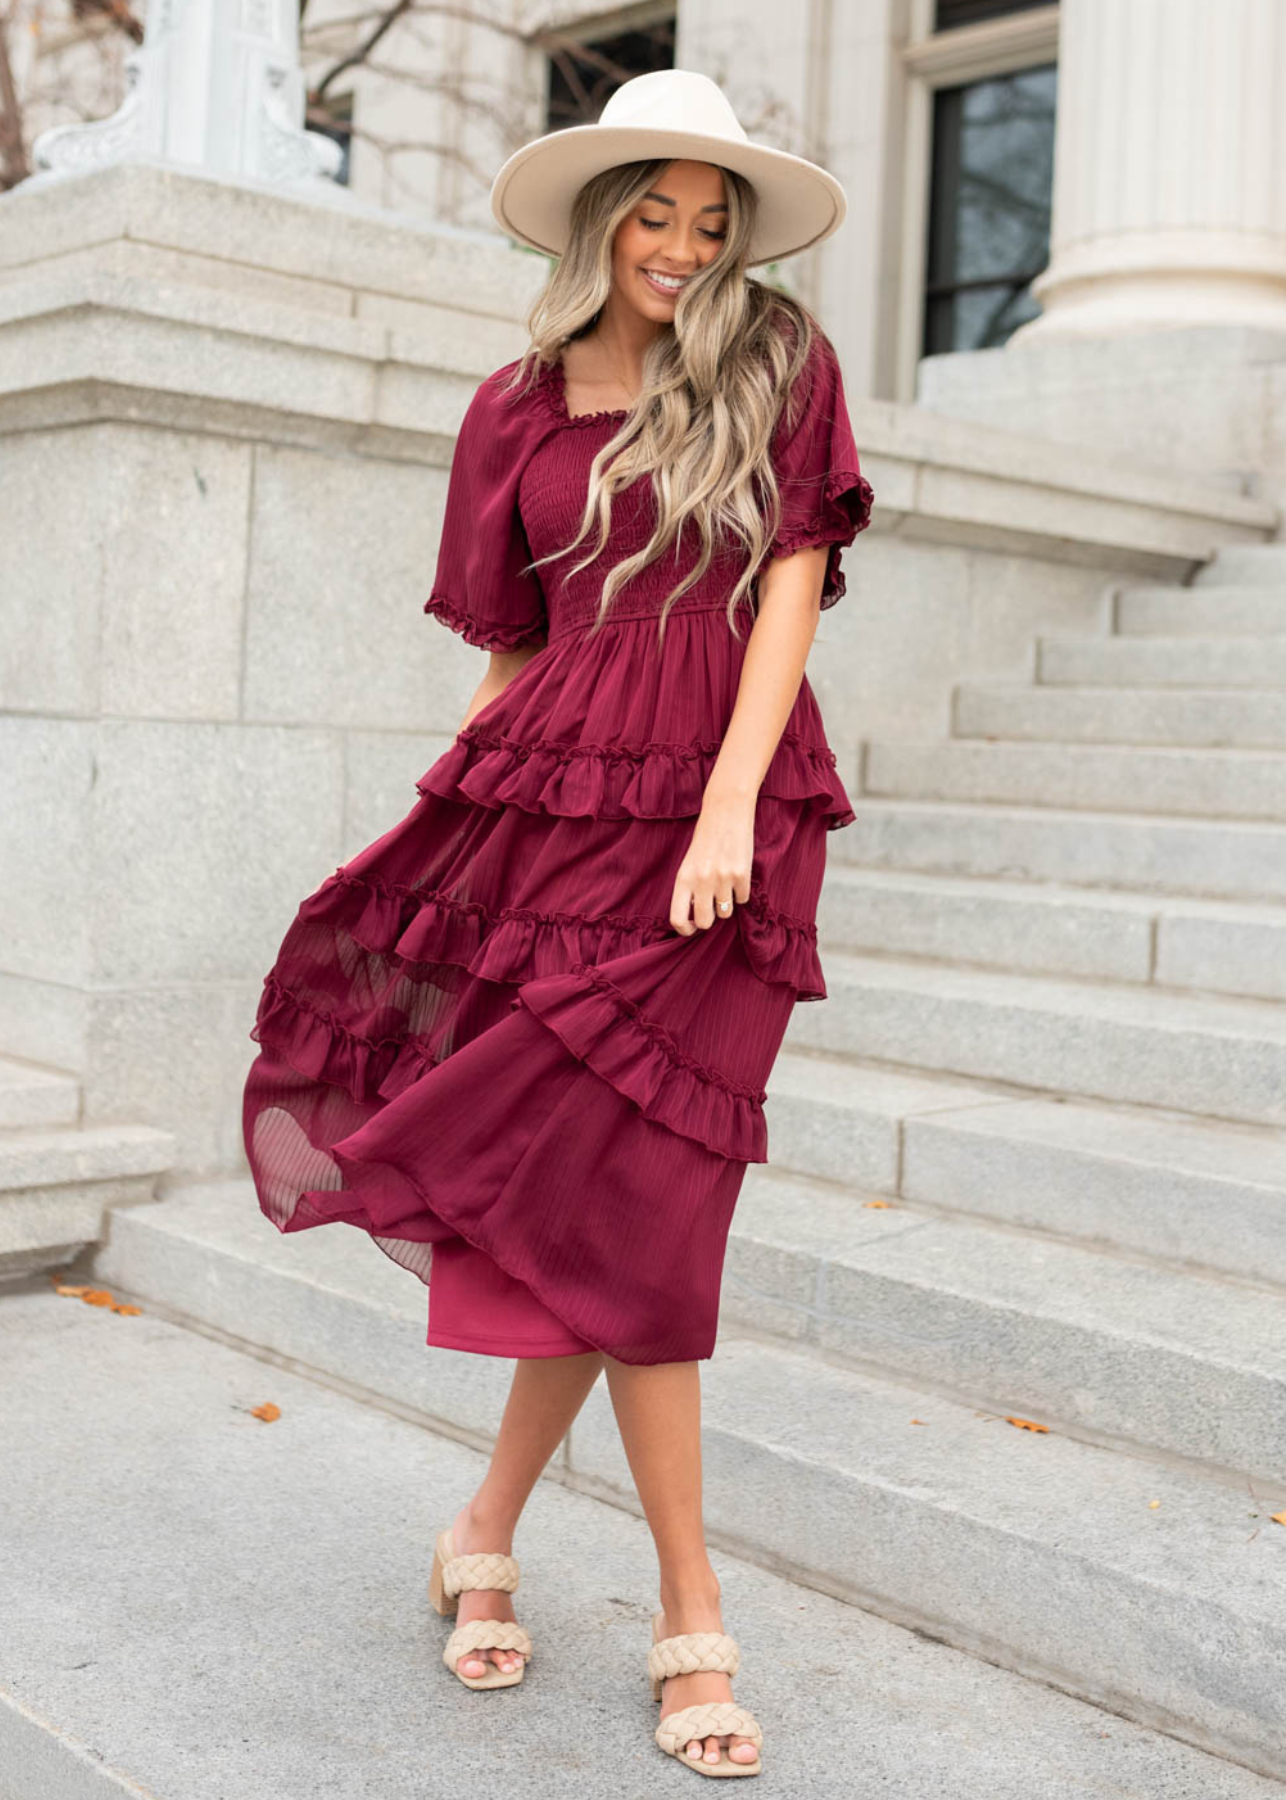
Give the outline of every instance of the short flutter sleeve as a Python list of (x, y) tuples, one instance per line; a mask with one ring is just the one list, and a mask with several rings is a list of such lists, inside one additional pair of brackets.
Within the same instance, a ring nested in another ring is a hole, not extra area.
[(544, 640), (549, 625), (544, 593), (536, 572), (522, 572), (532, 558), (518, 502), (520, 478), (536, 442), (533, 408), (500, 394), (497, 383), (513, 369), (511, 364), (484, 379), (471, 401), (457, 435), (450, 472), (436, 572), (424, 608), (475, 646), (501, 653)]
[(771, 455), (781, 500), (781, 521), (757, 572), (773, 559), (812, 545), (830, 544), (821, 599), (822, 609), (831, 606), (847, 591), (839, 554), (869, 523), (874, 494), (862, 473), (846, 404), (841, 373), (835, 349), (823, 332), (815, 331), (808, 355), (791, 397), (789, 420), (785, 403), (773, 436)]

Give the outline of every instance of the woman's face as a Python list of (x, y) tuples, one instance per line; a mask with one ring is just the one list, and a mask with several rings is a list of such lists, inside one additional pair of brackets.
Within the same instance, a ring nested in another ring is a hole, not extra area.
[(612, 281), (621, 300), (658, 325), (671, 323), (682, 282), (710, 262), (720, 251), (727, 229), (726, 195), (721, 169), (710, 163), (678, 159), (670, 163), (618, 227), (613, 238)]

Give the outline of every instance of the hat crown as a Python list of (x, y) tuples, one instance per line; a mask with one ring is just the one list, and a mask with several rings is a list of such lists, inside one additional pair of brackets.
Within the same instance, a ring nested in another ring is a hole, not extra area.
[(727, 138), (735, 143), (748, 143), (747, 136), (722, 89), (709, 77), (697, 71), (672, 69), (652, 71), (631, 78), (614, 90), (599, 115), (598, 125), (622, 128), (664, 129)]

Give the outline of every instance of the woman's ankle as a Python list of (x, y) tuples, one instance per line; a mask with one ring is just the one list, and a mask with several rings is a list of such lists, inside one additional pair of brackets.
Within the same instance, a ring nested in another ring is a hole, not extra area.
[(713, 1567), (699, 1565), (691, 1569), (666, 1572), (661, 1578), (659, 1590), (661, 1605), (672, 1631), (704, 1628), (699, 1625), (689, 1626), (682, 1621), (690, 1615), (695, 1621), (720, 1611), (721, 1587)]
[[(510, 1553), (519, 1515), (508, 1509), (496, 1507), (485, 1498), (474, 1496), (462, 1509), (468, 1524), (469, 1535), (485, 1550)], [(481, 1540), (485, 1537), (487, 1541), (482, 1545)]]

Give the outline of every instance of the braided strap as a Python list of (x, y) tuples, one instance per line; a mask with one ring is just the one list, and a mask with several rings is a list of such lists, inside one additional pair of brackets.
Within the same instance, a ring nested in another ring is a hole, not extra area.
[(688, 1742), (714, 1736), (734, 1735), (749, 1738), (758, 1750), (762, 1745), (762, 1731), (753, 1714), (734, 1702), (721, 1701), (689, 1706), (663, 1717), (655, 1730), (655, 1740), (662, 1749), (671, 1755), (679, 1755)]
[(532, 1652), (532, 1643), (527, 1631), (515, 1622), (490, 1619), (481, 1619), (467, 1622), (453, 1630), (444, 1648), (443, 1661), (455, 1672), (457, 1661), (467, 1652), (488, 1647), (520, 1652), (529, 1658)]
[(519, 1566), (514, 1557), (503, 1553), (465, 1553), (452, 1558), (444, 1564), (442, 1575), (443, 1592), (447, 1595), (455, 1595), (464, 1590), (494, 1590), (508, 1592), (515, 1591), (519, 1583)]
[(667, 1637), (654, 1642), (647, 1654), (648, 1675), (654, 1680), (661, 1680), (685, 1674), (708, 1671), (736, 1675), (740, 1662), (738, 1645), (732, 1637), (720, 1632), (696, 1632)]

